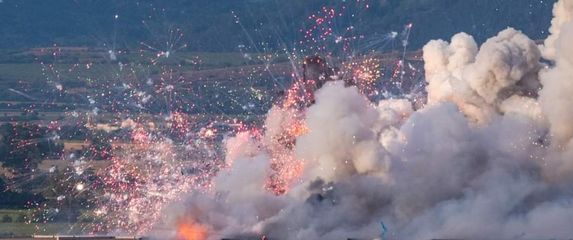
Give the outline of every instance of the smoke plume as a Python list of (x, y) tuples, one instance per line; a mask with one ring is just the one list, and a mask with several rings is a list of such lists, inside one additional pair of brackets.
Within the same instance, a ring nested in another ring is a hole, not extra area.
[(573, 236), (573, 74), (573, 0), (560, 0), (555, 4), (554, 19), (544, 46), (539, 46), (520, 31), (508, 27), (480, 46), (466, 33), (456, 34), (450, 41), (436, 40), (430, 42), (423, 48), (427, 83), (428, 103), (420, 109), (414, 110), (411, 103), (403, 98), (371, 103), (354, 87), (347, 87), (341, 82), (329, 82), (316, 93), (316, 102), (304, 112), (276, 107), (268, 114), (264, 136), (258, 138), (245, 132), (227, 140), (227, 168), (221, 170), (213, 181), (213, 189), (207, 192), (195, 192), (168, 210), (163, 226), (176, 226), (181, 219), (203, 226), (209, 239), (261, 237), (266, 236), (272, 239), (374, 239), (384, 237), (391, 239), (470, 238), (565, 238)]

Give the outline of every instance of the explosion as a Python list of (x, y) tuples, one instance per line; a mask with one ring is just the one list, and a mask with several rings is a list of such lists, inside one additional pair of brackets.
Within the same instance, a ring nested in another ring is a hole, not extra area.
[(206, 240), (208, 236), (208, 232), (206, 228), (206, 227), (196, 223), (184, 221), (183, 221), (179, 224), (178, 225), (177, 230), (177, 234), (176, 239), (179, 240)]
[[(92, 233), (126, 233), (158, 239), (194, 240), (241, 239), (415, 239), (451, 238), (566, 238), (573, 235), (573, 136), (573, 0), (558, 0), (549, 36), (541, 46), (519, 30), (506, 28), (480, 45), (470, 34), (458, 33), (449, 40), (432, 40), (423, 47), (424, 81), (417, 78), (418, 68), (407, 61), (408, 38), (414, 25), (408, 22), (401, 34), (377, 35), (381, 40), (369, 40), (365, 46), (374, 47), (401, 38), (401, 51), (387, 60), (373, 52), (341, 58), (337, 69), (336, 51), (330, 51), (328, 40), (347, 54), (355, 41), (365, 37), (355, 34), (355, 26), (347, 26), (343, 32), (336, 31), (337, 20), (347, 16), (343, 8), (324, 7), (307, 18), (311, 26), (299, 31), (304, 35), (299, 44), (314, 52), (302, 61), (284, 47), (292, 66), (285, 63), (277, 71), (293, 68), (291, 87), (279, 88), (281, 100), (277, 101), (271, 90), (261, 87), (263, 74), (244, 72), (271, 71), (274, 59), (283, 56), (264, 53), (254, 57), (245, 52), (245, 58), (260, 60), (262, 70), (234, 69), (226, 81), (234, 84), (211, 83), (218, 71), (192, 71), (194, 80), (204, 81), (197, 85), (190, 84), (189, 75), (161, 65), (161, 61), (176, 60), (183, 33), (179, 29), (170, 31), (176, 37), (163, 48), (142, 43), (146, 51), (153, 51), (151, 63), (161, 71), (156, 80), (147, 72), (145, 83), (139, 81), (135, 66), (119, 64), (119, 68), (133, 68), (131, 74), (124, 75), (117, 99), (124, 98), (125, 102), (101, 94), (88, 99), (94, 116), (98, 111), (95, 102), (105, 100), (117, 107), (124, 105), (142, 112), (152, 106), (168, 106), (155, 113), (115, 124), (92, 127), (115, 133), (102, 149), (110, 163), (95, 175), (96, 180), (80, 179), (68, 187), (63, 179), (59, 185), (78, 194), (85, 193), (96, 195), (90, 205), (94, 213)], [(214, 120), (214, 112), (225, 114), (225, 102), (208, 103), (208, 116), (200, 116), (192, 100), (208, 101), (212, 98), (190, 100), (185, 92), (213, 94), (213, 99), (228, 98), (248, 116), (225, 116), (234, 119)], [(253, 100), (273, 101), (265, 115), (256, 116)], [(272, 76), (273, 88), (282, 85), (278, 77)], [(239, 93), (236, 83), (247, 85), (245, 93)], [(80, 178), (84, 169), (78, 162), (75, 171)], [(116, 51), (109, 50), (109, 59), (117, 61)], [(184, 59), (178, 67), (201, 59)], [(61, 195), (54, 198), (62, 205), (67, 196)], [(246, 32), (238, 17), (233, 13), (236, 23)], [(367, 1), (356, 0), (357, 4), (369, 6)], [(29, 99), (24, 92), (10, 91)], [(245, 77), (252, 82), (233, 81)], [(421, 93), (421, 101), (410, 96)], [(391, 65), (388, 77), (383, 68)], [(302, 74), (295, 68), (302, 63)], [(325, 59), (313, 54), (324, 53)]]
[[(496, 237), (501, 238), (567, 238), (573, 233), (568, 223), (573, 222), (571, 145), (573, 133), (570, 96), (573, 92), (570, 82), (572, 78), (573, 0), (560, 0), (555, 6), (550, 36), (542, 47), (519, 31), (509, 27), (479, 46), (471, 35), (463, 33), (455, 35), (450, 42), (439, 40), (429, 42), (423, 49), (427, 87), (427, 104), (419, 106), (407, 99), (385, 99), (373, 104), (361, 90), (378, 72), (374, 69), (379, 63), (364, 59), (365, 66), (350, 65), (351, 73), (360, 83), (349, 86), (347, 81), (327, 81), (316, 91), (311, 89), (319, 82), (299, 82), (288, 92), (284, 104), (273, 107), (266, 116), (265, 131), (259, 134), (241, 133), (226, 139), (227, 153), (225, 166), (213, 176), (211, 189), (207, 192), (192, 191), (180, 201), (166, 209), (164, 219), (156, 225), (156, 230), (171, 226), (179, 219), (201, 224), (183, 225), (185, 229), (210, 229), (187, 231), (179, 225), (177, 232), (194, 232), (207, 239), (261, 236), (278, 239), (403, 238), (407, 239)], [(323, 25), (323, 20), (316, 18), (317, 25)]]

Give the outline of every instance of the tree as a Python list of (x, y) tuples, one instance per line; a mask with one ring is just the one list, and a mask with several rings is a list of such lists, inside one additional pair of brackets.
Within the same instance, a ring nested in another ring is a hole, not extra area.
[(8, 215), (4, 215), (2, 218), (2, 222), (5, 223), (9, 223), (13, 222), (13, 221), (12, 217)]
[(59, 156), (63, 149), (62, 145), (54, 141), (50, 136), (47, 129), (36, 125), (24, 124), (18, 124), (14, 125), (10, 124), (0, 125), (0, 162), (6, 167), (10, 167), (20, 172), (28, 172), (36, 168), (37, 164), (46, 157), (50, 157)]
[(7, 185), (5, 181), (0, 177), (0, 208), (18, 209), (22, 209), (27, 207), (33, 203), (40, 203), (45, 201), (42, 195), (34, 194), (26, 192), (16, 192), (9, 190)]

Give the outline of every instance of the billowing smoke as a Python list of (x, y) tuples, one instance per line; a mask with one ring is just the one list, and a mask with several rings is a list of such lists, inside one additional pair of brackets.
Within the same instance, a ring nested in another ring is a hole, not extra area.
[(554, 5), (553, 12), (554, 17), (552, 20), (550, 30), (549, 28), (550, 35), (545, 41), (544, 46), (541, 46), (541, 49), (543, 49), (544, 57), (550, 60), (555, 60), (558, 53), (557, 44), (562, 32), (564, 33), (568, 31), (562, 28), (573, 20), (573, 2), (562, 0), (564, 1), (559, 1)]
[(423, 48), (429, 104), (415, 111), (408, 100), (397, 99), (371, 103), (354, 87), (347, 87), (341, 82), (329, 82), (316, 93), (316, 102), (304, 112), (275, 107), (267, 116), (264, 136), (243, 133), (227, 140), (227, 168), (221, 170), (213, 181), (212, 189), (205, 192), (196, 192), (168, 210), (165, 221), (157, 226), (171, 228), (175, 233), (181, 221), (190, 223), (209, 239), (261, 237), (266, 236), (272, 239), (342, 239), (349, 238), (372, 239), (384, 237), (394, 239), (469, 238), (567, 238), (573, 236), (573, 97), (573, 0), (561, 0), (556, 3), (549, 37), (543, 46), (538, 46), (524, 34), (511, 28), (502, 31), (479, 47), (471, 36), (464, 33), (457, 34), (448, 42), (440, 40), (430, 42)]
[(324, 181), (339, 181), (358, 174), (386, 174), (389, 163), (388, 156), (383, 146), (379, 143), (377, 134), (375, 130), (375, 126), (380, 116), (376, 109), (370, 105), (367, 99), (359, 94), (355, 88), (345, 88), (341, 82), (326, 86), (324, 90), (316, 92), (316, 103), (308, 109), (306, 117), (306, 125), (311, 131), (299, 137), (295, 148), (297, 157), (304, 160), (306, 172), (304, 178), (310, 179), (319, 178)]
[[(534, 41), (515, 29), (510, 28), (501, 32), (496, 36), (486, 41), (478, 51), (477, 45), (472, 37), (464, 33), (457, 34), (452, 39), (450, 44), (442, 40), (431, 41), (424, 48), (424, 56), (426, 76), (428, 83), (428, 101), (430, 105), (439, 104), (443, 102), (454, 102), (467, 116), (471, 120), (481, 123), (487, 123), (494, 115), (510, 111), (521, 102), (527, 102), (531, 100), (519, 96), (532, 96), (539, 87), (538, 74), (541, 65), (540, 61), (541, 53)], [(511, 100), (512, 104), (503, 104), (507, 100)]]
[(571, 107), (573, 103), (573, 11), (573, 1), (569, 0), (563, 0), (555, 4), (554, 11), (555, 16), (550, 29), (551, 34), (548, 38), (544, 49), (548, 58), (553, 61), (553, 66), (544, 70), (539, 73), (540, 79), (543, 86), (539, 93), (539, 102), (542, 107), (543, 113), (549, 122), (550, 128), (550, 137), (552, 141), (552, 152), (547, 158), (547, 170), (546, 175), (550, 178), (556, 178), (562, 181), (572, 180), (573, 174), (573, 144), (571, 140), (573, 137), (573, 110)]

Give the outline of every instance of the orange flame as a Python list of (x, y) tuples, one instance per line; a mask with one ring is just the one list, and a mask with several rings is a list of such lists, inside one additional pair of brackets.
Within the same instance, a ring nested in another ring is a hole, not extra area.
[(176, 240), (206, 240), (208, 236), (208, 230), (206, 226), (196, 223), (192, 221), (184, 221), (179, 224), (178, 223), (177, 234)]

